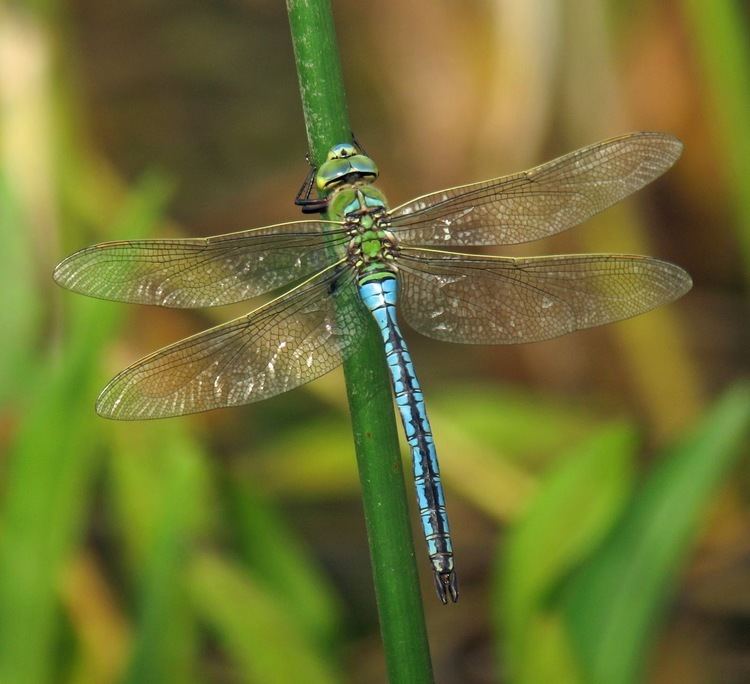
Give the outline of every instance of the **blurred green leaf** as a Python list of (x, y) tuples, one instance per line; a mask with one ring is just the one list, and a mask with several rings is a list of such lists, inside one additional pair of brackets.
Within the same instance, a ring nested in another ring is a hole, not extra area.
[[(501, 391), (487, 387), (469, 388), (459, 385), (433, 394), (428, 399), (445, 481), (452, 488), (493, 518), (505, 521), (512, 518), (533, 490), (536, 478), (529, 472), (529, 464), (536, 468), (565, 445), (585, 436), (598, 422), (582, 409), (566, 407), (515, 390)], [(249, 460), (247, 467), (254, 481), (263, 482), (264, 492), (304, 498), (323, 498), (343, 494), (356, 494), (358, 486), (349, 430), (342, 420), (318, 420), (304, 422), (285, 432)], [(316, 453), (315, 459), (308, 458), (310, 453)]]
[(700, 515), (723, 477), (742, 452), (741, 445), (750, 425), (750, 386), (742, 384), (727, 392), (691, 434), (662, 458), (645, 484), (626, 510), (623, 517), (597, 553), (574, 577), (566, 594), (566, 613), (573, 645), (591, 681), (612, 684), (629, 684), (642, 680), (641, 674), (648, 654), (647, 646), (652, 640), (672, 591), (676, 577), (693, 540)]
[(125, 681), (135, 684), (142, 682), (184, 682), (199, 681), (196, 676), (197, 636), (184, 579), (184, 574), (192, 542), (196, 537), (201, 522), (199, 514), (205, 507), (206, 474), (201, 462), (202, 456), (184, 430), (185, 422), (170, 421), (163, 423), (149, 423), (137, 428), (149, 433), (148, 446), (152, 457), (161, 461), (163, 474), (160, 480), (159, 505), (152, 508), (151, 533), (146, 536), (150, 541), (139, 583), (138, 600), (138, 625), (134, 650)]
[[(440, 458), (442, 478), (449, 489), (455, 491), (479, 509), (496, 520), (504, 522), (513, 519), (524, 506), (535, 490), (536, 478), (513, 459), (504, 457), (506, 453), (476, 438), (473, 433), (463, 428), (458, 419), (450, 414), (431, 410), (433, 425), (439, 426), (436, 444)], [(409, 453), (408, 449), (404, 449), (405, 454)]]
[(114, 585), (104, 571), (101, 555), (80, 546), (66, 564), (60, 587), (60, 596), (68, 619), (69, 637), (75, 639), (76, 647), (69, 655), (67, 684), (120, 684), (131, 643), (131, 630), (114, 589)]
[(257, 577), (280, 598), (284, 598), (300, 629), (305, 631), (310, 640), (328, 648), (333, 646), (340, 628), (340, 608), (331, 586), (317, 569), (312, 555), (294, 536), (271, 505), (252, 487), (235, 479), (229, 483), (227, 500), (230, 510), (230, 518), (237, 532), (241, 555)]
[(152, 553), (159, 524), (165, 513), (166, 500), (163, 493), (168, 490), (175, 475), (176, 459), (183, 458), (192, 461), (192, 467), (202, 471), (195, 475), (196, 493), (190, 504), (191, 519), (185, 521), (197, 532), (213, 523), (212, 515), (213, 495), (208, 460), (199, 448), (198, 443), (187, 431), (188, 421), (176, 419), (135, 423), (104, 422), (114, 452), (108, 461), (107, 484), (111, 509), (119, 536), (118, 543), (126, 562), (128, 574), (137, 574)]
[(546, 662), (552, 672), (571, 671), (570, 656), (565, 650), (562, 630), (550, 606), (551, 599), (576, 564), (587, 555), (609, 529), (625, 502), (631, 487), (635, 441), (632, 428), (621, 423), (603, 427), (566, 455), (541, 483), (537, 495), (531, 500), (527, 511), (511, 530), (505, 543), (498, 579), (497, 617), (505, 638), (504, 653), (517, 682), (539, 682), (540, 653), (546, 653)]
[(344, 420), (319, 419), (314, 421), (299, 422), (297, 427), (285, 431), (265, 447), (248, 459), (246, 468), (253, 482), (263, 483), (264, 492), (273, 494), (292, 495), (297, 499), (324, 498), (345, 493), (356, 495), (358, 491), (358, 480), (350, 430)]
[(287, 600), (277, 598), (250, 575), (216, 555), (205, 554), (195, 558), (188, 569), (192, 597), (199, 615), (207, 623), (239, 670), (241, 681), (263, 684), (270, 682), (304, 682), (308, 684), (328, 684), (341, 680), (330, 665), (306, 638), (294, 615), (290, 613)]
[(558, 454), (569, 444), (586, 436), (599, 422), (593, 414), (581, 408), (561, 403), (517, 389), (500, 389), (496, 386), (466, 385), (457, 384), (451, 386), (449, 391), (431, 392), (429, 408), (433, 414), (440, 414), (443, 420), (454, 423), (476, 440), (501, 450), (503, 456), (521, 463), (525, 466), (547, 463), (550, 454)]
[(727, 163), (726, 180), (736, 207), (738, 219), (735, 223), (743, 253), (746, 277), (750, 277), (750, 193), (746, 190), (750, 179), (750, 136), (747, 132), (750, 107), (750, 38), (746, 10), (741, 2), (706, 2), (702, 0), (684, 0), (685, 13), (690, 24), (709, 93), (708, 105), (711, 115), (708, 119)]
[(163, 509), (162, 490), (167, 485), (172, 465), (162, 452), (155, 448), (157, 441), (152, 429), (155, 423), (119, 425), (107, 422), (102, 429), (107, 434), (112, 453), (106, 464), (107, 470), (106, 477), (107, 503), (117, 537), (117, 544), (128, 576), (137, 575), (138, 569), (142, 567), (154, 545), (155, 527)]
[[(68, 337), (62, 356), (42, 361), (37, 383), (29, 383), (30, 396), (23, 398), (26, 410), (9, 452), (2, 512), (3, 533), (0, 542), (0, 681), (33, 684), (47, 681), (54, 667), (59, 576), (67, 557), (82, 531), (90, 481), (94, 473), (98, 423), (92, 407), (98, 382), (99, 360), (105, 343), (115, 331), (124, 310), (92, 300), (71, 296)], [(164, 184), (149, 182), (132, 194), (122, 212), (123, 234), (144, 233), (156, 222), (165, 198)]]
[(540, 611), (531, 616), (525, 628), (524, 638), (530, 647), (512, 680), (516, 684), (524, 683), (535, 684), (581, 684), (583, 680), (571, 649), (565, 623), (559, 611)]
[(32, 369), (31, 362), (38, 344), (37, 334), (41, 315), (40, 305), (42, 300), (38, 292), (33, 263), (33, 246), (29, 230), (23, 219), (21, 210), (4, 173), (0, 172), (0, 235), (2, 239), (2, 249), (0, 253), (0, 291), (13, 294), (4, 298), (0, 313), (0, 329), (13, 332), (0, 337), (0, 403), (6, 402), (20, 392), (20, 383), (28, 381)]

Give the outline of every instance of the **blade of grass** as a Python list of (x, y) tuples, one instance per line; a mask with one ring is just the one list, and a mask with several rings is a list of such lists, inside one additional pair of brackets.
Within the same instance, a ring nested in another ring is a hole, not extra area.
[(244, 481), (235, 478), (228, 484), (225, 496), (229, 512), (227, 516), (235, 528), (240, 552), (247, 565), (260, 580), (289, 606), (288, 613), (294, 617), (299, 629), (304, 632), (309, 640), (329, 649), (333, 646), (340, 631), (340, 606), (330, 585), (317, 570), (311, 555), (295, 537), (269, 502)]
[[(312, 422), (302, 421), (256, 449), (243, 465), (248, 478), (253, 482), (262, 483), (264, 494), (274, 497), (292, 497), (296, 500), (310, 500), (327, 499), (343, 495), (348, 497), (358, 495), (358, 484), (356, 467), (351, 457), (351, 430), (343, 420), (322, 417)], [(315, 454), (315, 458), (310, 458), (310, 454)]]
[(632, 429), (628, 425), (614, 424), (600, 429), (564, 457), (541, 483), (538, 493), (529, 504), (528, 510), (511, 530), (505, 543), (497, 578), (496, 617), (505, 640), (503, 652), (516, 682), (544, 681), (540, 668), (549, 668), (549, 672), (567, 671), (572, 679), (572, 658), (564, 646), (564, 628), (554, 610), (552, 597), (575, 566), (600, 540), (609, 529), (625, 502), (631, 486), (635, 442)]
[[(81, 299), (71, 300), (69, 336), (63, 359), (51, 358), (44, 363), (25, 403), (26, 411), (8, 454), (5, 494), (2, 504), (3, 535), (0, 541), (0, 681), (34, 684), (48, 681), (53, 668), (57, 632), (58, 586), (65, 563), (82, 532), (90, 482), (96, 465), (97, 426), (92, 402), (99, 384), (98, 363), (105, 343), (115, 332), (123, 311), (96, 301)], [(122, 233), (147, 232), (160, 215), (165, 196), (164, 184), (150, 182), (132, 195), (122, 214)]]
[(701, 513), (727, 471), (743, 452), (741, 447), (750, 427), (750, 386), (742, 383), (726, 393), (690, 435), (663, 457), (637, 496), (632, 500), (618, 524), (597, 553), (575, 576), (566, 591), (566, 614), (573, 644), (590, 681), (626, 684), (643, 681), (642, 673), (648, 653), (647, 645), (652, 641), (694, 536)]
[(452, 490), (490, 517), (501, 522), (507, 522), (515, 517), (535, 491), (536, 478), (526, 470), (502, 455), (501, 448), (489, 447), (483, 444), (454, 417), (442, 411), (432, 411), (433, 416), (441, 426), (439, 444), (443, 454), (442, 463), (448, 475), (442, 479), (451, 486)]
[(157, 545), (155, 533), (168, 511), (164, 493), (169, 490), (178, 467), (174, 461), (181, 457), (191, 461), (193, 469), (201, 469), (201, 474), (194, 477), (201, 482), (201, 496), (191, 500), (191, 525), (196, 531), (213, 523), (211, 516), (211, 478), (208, 472), (208, 461), (198, 444), (184, 429), (179, 429), (180, 420), (170, 421), (125, 424), (105, 422), (113, 452), (107, 462), (106, 485), (113, 527), (119, 536), (117, 542), (129, 575), (138, 575), (147, 564)]
[[(134, 428), (128, 425), (124, 431), (131, 432), (135, 429), (146, 432), (147, 452), (162, 462), (162, 472), (159, 505), (155, 507), (151, 530), (147, 536), (148, 542), (138, 589), (138, 618), (133, 652), (125, 681), (135, 684), (142, 682), (196, 682), (197, 633), (184, 580), (184, 574), (192, 540), (197, 537), (201, 514), (205, 507), (205, 471), (202, 465), (203, 457), (186, 432), (182, 421), (169, 421), (159, 424), (151, 423)], [(143, 445), (139, 441), (136, 453), (128, 451), (127, 435), (123, 435), (122, 443), (127, 452), (121, 458), (135, 457)]]
[(230, 658), (238, 666), (242, 682), (304, 682), (308, 684), (329, 684), (340, 681), (340, 677), (308, 642), (295, 617), (285, 609), (286, 602), (276, 598), (249, 575), (217, 555), (205, 553), (194, 558), (188, 568), (189, 586), (195, 609), (216, 636)]
[(433, 413), (440, 412), (442, 421), (454, 423), (476, 440), (500, 452), (519, 466), (546, 469), (551, 460), (556, 460), (568, 445), (575, 443), (589, 435), (602, 420), (588, 407), (553, 400), (518, 388), (500, 388), (476, 383), (469, 386), (459, 384), (437, 388), (431, 403)]
[(115, 684), (121, 680), (131, 640), (130, 630), (118, 600), (94, 554), (82, 549), (67, 565), (61, 588), (62, 599), (78, 644), (69, 684)]
[[(369, 329), (362, 331), (362, 342), (357, 353), (345, 361), (344, 368), (361, 484), (381, 630), (389, 675), (392, 681), (416, 683), (432, 682), (432, 671), (415, 559), (403, 474), (384, 352), (374, 322), (370, 321)], [(286, 0), (312, 164), (320, 165), (331, 146), (351, 139), (351, 134), (329, 0)]]
[(5, 298), (0, 320), (5, 335), (0, 347), (0, 401), (12, 400), (21, 393), (39, 366), (32, 363), (35, 350), (40, 341), (35, 337), (45, 314), (44, 274), (40, 273), (39, 264), (48, 261), (58, 223), (57, 208), (59, 197), (53, 157), (53, 120), (55, 115), (53, 89), (54, 69), (53, 44), (44, 22), (21, 3), (1, 3), (0, 8), (0, 237), (3, 247), (0, 257), (0, 286), (11, 295)]
[(34, 272), (32, 255), (33, 247), (20, 207), (4, 174), (0, 171), (0, 236), (3, 248), (0, 252), (0, 291), (14, 293), (6, 299), (0, 309), (0, 329), (13, 332), (0, 337), (0, 405), (23, 391), (19, 384), (27, 381), (33, 370), (32, 361), (41, 316), (40, 301), (34, 279)]
[[(581, 408), (564, 407), (516, 390), (501, 391), (481, 386), (448, 385), (431, 392), (431, 415), (441, 428), (439, 437), (446, 482), (459, 494), (490, 516), (502, 522), (513, 519), (535, 488), (536, 472), (547, 466), (551, 454), (558, 455), (565, 446), (577, 442), (598, 425), (595, 417)], [(298, 423), (258, 450), (244, 465), (254, 481), (263, 483), (264, 491), (268, 495), (318, 500), (343, 495), (347, 496), (356, 490), (356, 476), (347, 445), (346, 426), (336, 419), (319, 419), (313, 423)], [(319, 396), (314, 387), (308, 386), (311, 393)], [(309, 453), (319, 454), (315, 459), (309, 459)]]

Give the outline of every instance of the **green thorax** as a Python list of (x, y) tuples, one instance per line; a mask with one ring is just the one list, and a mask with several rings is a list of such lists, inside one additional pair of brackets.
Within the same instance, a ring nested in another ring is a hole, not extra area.
[(330, 219), (343, 221), (356, 218), (364, 230), (368, 230), (376, 226), (379, 215), (383, 214), (387, 207), (386, 201), (382, 192), (373, 185), (357, 183), (352, 185), (348, 184), (335, 189), (329, 197), (328, 214)]
[(335, 220), (341, 220), (349, 227), (352, 237), (349, 247), (349, 253), (353, 263), (361, 270), (362, 266), (375, 263), (382, 264), (393, 259), (392, 255), (395, 239), (386, 229), (386, 225), (384, 221), (386, 208), (385, 199), (380, 191), (370, 185), (356, 185), (352, 186), (344, 186), (334, 192), (329, 204), (329, 217)]

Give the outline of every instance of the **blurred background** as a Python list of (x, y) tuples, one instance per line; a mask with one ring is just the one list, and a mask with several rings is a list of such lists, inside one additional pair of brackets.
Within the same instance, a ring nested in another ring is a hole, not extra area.
[[(672, 131), (685, 142), (685, 155), (665, 177), (603, 215), (561, 236), (498, 253), (630, 252), (660, 256), (686, 267), (696, 284), (685, 299), (636, 319), (522, 347), (458, 347), (407, 334), (427, 398), (446, 484), (462, 591), (461, 603), (444, 609), (434, 597), (423, 542), (415, 535), (436, 677), (439, 682), (737, 683), (750, 681), (750, 468), (747, 437), (750, 250), (750, 11), (740, 0), (585, 0), (567, 4), (546, 0), (419, 1), (334, 4), (341, 52), (355, 134), (381, 168), (381, 185), (394, 205), (424, 192), (520, 170), (597, 140), (636, 129)], [(145, 353), (240, 313), (255, 304), (192, 312), (88, 300), (56, 288), (50, 273), (62, 256), (96, 241), (144, 236), (204, 236), (300, 218), (291, 201), (307, 171), (305, 134), (284, 4), (269, 0), (128, 0), (19, 0), (0, 4), (0, 281), (2, 288), (0, 355), (0, 682), (28, 684), (52, 682), (382, 682), (385, 675), (342, 376), (339, 370), (299, 390), (247, 407), (158, 422), (118, 424), (95, 417), (93, 399), (109, 377)]]

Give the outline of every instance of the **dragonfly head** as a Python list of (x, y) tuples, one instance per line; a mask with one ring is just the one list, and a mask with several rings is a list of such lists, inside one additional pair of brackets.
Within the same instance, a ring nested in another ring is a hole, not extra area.
[(326, 161), (321, 165), (316, 174), (316, 185), (319, 191), (329, 191), (338, 186), (348, 183), (361, 182), (371, 183), (378, 177), (378, 169), (374, 162), (364, 154), (352, 143), (342, 143), (334, 146), (329, 150)]

